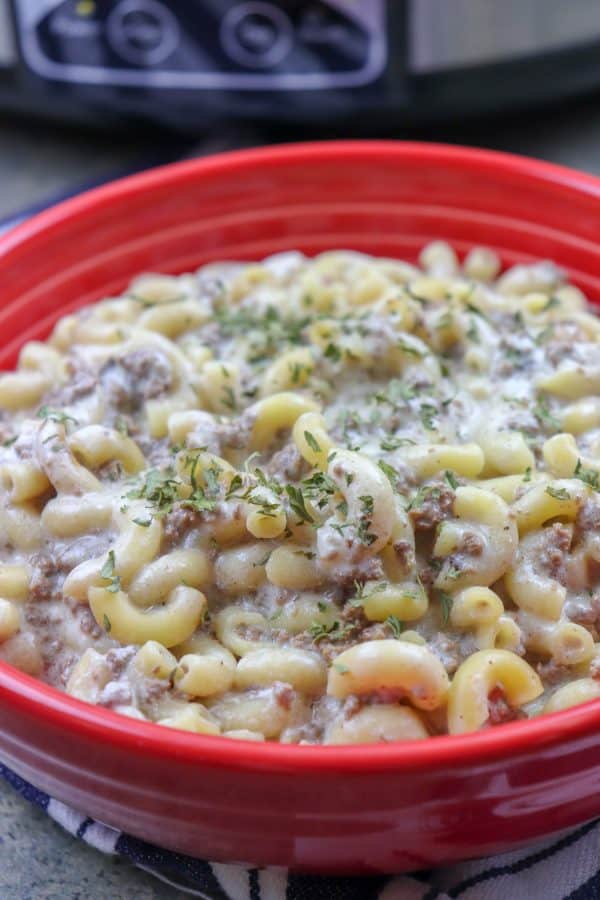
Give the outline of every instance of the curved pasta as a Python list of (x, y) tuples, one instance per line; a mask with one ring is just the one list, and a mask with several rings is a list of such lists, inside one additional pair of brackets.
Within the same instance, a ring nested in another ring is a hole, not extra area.
[(260, 401), (248, 410), (254, 420), (250, 440), (250, 450), (261, 450), (268, 446), (275, 438), (277, 434), (291, 428), (299, 417), (305, 412), (319, 412), (318, 404), (294, 392), (279, 392), (271, 395)]
[(479, 444), (485, 455), (486, 474), (508, 475), (522, 473), (535, 466), (535, 458), (522, 433), (514, 430), (487, 427), (480, 430), (478, 434)]
[(101, 486), (98, 479), (75, 459), (67, 443), (64, 425), (49, 419), (40, 427), (36, 444), (36, 456), (40, 467), (51, 484), (59, 494), (71, 494), (78, 495), (99, 490)]
[[(273, 646), (275, 642), (270, 634), (271, 628), (265, 617), (260, 613), (243, 609), (237, 606), (228, 606), (221, 610), (214, 618), (215, 631), (220, 642), (237, 657), (242, 657), (251, 652), (267, 647)], [(242, 631), (250, 631), (252, 637), (245, 637)]]
[(154, 640), (149, 640), (144, 643), (137, 652), (134, 658), (133, 662), (145, 676), (154, 678), (169, 679), (177, 666), (177, 658), (159, 642)]
[(326, 732), (325, 744), (356, 744), (405, 740), (421, 740), (427, 738), (429, 734), (418, 713), (412, 708), (395, 704), (376, 704), (363, 709), (350, 718), (333, 724)]
[(408, 580), (400, 583), (365, 582), (362, 591), (362, 607), (368, 620), (383, 622), (391, 616), (395, 616), (402, 621), (411, 621), (421, 619), (428, 609), (429, 601), (427, 593), (421, 582)]
[(186, 653), (180, 657), (174, 672), (175, 685), (181, 691), (195, 697), (206, 697), (215, 696), (226, 692), (231, 688), (236, 677), (236, 663), (234, 655), (217, 641), (204, 637), (193, 639), (193, 652)]
[(326, 629), (334, 628), (339, 615), (339, 609), (333, 602), (320, 593), (313, 591), (294, 591), (293, 596), (277, 609), (269, 618), (274, 628), (285, 630), (288, 634), (295, 635), (310, 630), (315, 624)]
[(12, 601), (0, 597), (0, 642), (4, 642), (18, 632), (21, 623), (19, 611), (17, 605)]
[(28, 408), (38, 402), (51, 385), (51, 380), (48, 376), (41, 372), (29, 370), (23, 370), (13, 373), (1, 373), (0, 378), (0, 409), (14, 411)]
[(278, 393), (295, 390), (294, 388), (304, 386), (309, 379), (314, 367), (314, 361), (310, 348), (303, 347), (291, 350), (283, 354), (274, 362), (269, 367), (264, 374), (262, 381), (260, 392), (264, 397)]
[(509, 650), (479, 650), (463, 662), (454, 676), (448, 695), (448, 729), (451, 734), (460, 734), (477, 730), (483, 726), (489, 717), (488, 703), (491, 692), (496, 688), (502, 691), (511, 707), (518, 708), (535, 699), (544, 691), (539, 677), (527, 662)]
[(212, 576), (212, 568), (209, 558), (202, 549), (177, 549), (151, 562), (139, 571), (129, 585), (128, 594), (132, 602), (141, 607), (151, 606), (162, 601), (164, 597), (180, 584), (195, 588), (206, 587)]
[[(511, 563), (517, 550), (518, 538), (516, 524), (505, 502), (493, 492), (470, 486), (457, 488), (453, 510), (456, 517), (444, 523), (435, 543), (433, 551), (435, 556), (445, 560), (435, 582), (436, 587), (446, 591), (451, 591), (472, 585), (489, 586), (503, 574)], [(468, 551), (471, 545), (477, 550), (473, 555)]]
[(504, 612), (504, 606), (499, 596), (493, 591), (486, 587), (478, 586), (472, 586), (461, 591), (453, 597), (449, 618), (452, 626), (474, 630), (476, 643), (479, 649), (487, 649), (496, 645), (500, 619)]
[(597, 395), (600, 391), (600, 366), (564, 366), (550, 375), (540, 378), (537, 383), (539, 388), (558, 397), (574, 401), (590, 396)]
[(235, 685), (240, 689), (265, 686), (277, 681), (288, 683), (303, 694), (319, 695), (325, 687), (327, 680), (327, 671), (325, 663), (317, 654), (294, 648), (264, 648), (248, 652), (238, 663), (235, 675)]
[(309, 465), (314, 466), (324, 471), (327, 469), (329, 455), (336, 446), (327, 433), (324, 417), (318, 412), (305, 412), (298, 417), (292, 428), (292, 437), (300, 453)]
[(0, 596), (12, 599), (22, 599), (27, 596), (29, 585), (29, 574), (26, 566), (18, 564), (14, 564), (0, 563)]
[(145, 609), (141, 609), (132, 603), (127, 593), (120, 591), (112, 593), (101, 587), (90, 587), (88, 593), (89, 605), (97, 623), (114, 638), (124, 643), (142, 644), (153, 639), (159, 641), (166, 647), (171, 647), (180, 643), (190, 636), (198, 626), (206, 608), (206, 596), (199, 591), (182, 585), (171, 591), (165, 604)]
[(468, 443), (463, 445), (437, 444), (431, 444), (406, 448), (403, 453), (403, 458), (415, 471), (422, 478), (426, 478), (448, 469), (468, 478), (476, 478), (482, 471), (484, 464), (484, 454), (480, 446), (474, 443)]
[(327, 473), (345, 499), (347, 510), (335, 512), (317, 531), (317, 552), (320, 565), (327, 572), (341, 572), (358, 559), (374, 555), (389, 541), (395, 519), (395, 504), (390, 482), (383, 473), (370, 459), (358, 453), (344, 450), (336, 450), (329, 461)]
[(560, 412), (560, 424), (565, 431), (574, 435), (578, 435), (584, 432), (600, 426), (600, 397), (592, 397), (583, 398), (563, 408)]
[(148, 519), (143, 503), (137, 502), (123, 510), (113, 508), (113, 519), (115, 527), (118, 531), (118, 537), (108, 554), (82, 562), (68, 574), (63, 585), (63, 593), (81, 602), (85, 602), (88, 597), (88, 590), (93, 586), (101, 587), (106, 580), (103, 574), (104, 567), (108, 565), (108, 579), (119, 579), (115, 584), (128, 585), (132, 578), (146, 563), (150, 563), (158, 555), (162, 534), (162, 526), (160, 520), (153, 518)]
[(424, 710), (434, 710), (443, 704), (449, 687), (449, 679), (441, 662), (428, 648), (411, 643), (385, 639), (360, 644), (342, 652), (334, 661), (328, 675), (327, 693), (335, 697), (343, 698), (353, 694), (367, 694), (382, 690), (397, 691), (408, 698), (412, 705)]
[[(565, 433), (560, 433), (547, 440), (543, 446), (543, 455), (546, 466), (549, 472), (558, 478), (567, 479), (582, 470), (588, 473), (588, 477), (600, 477), (600, 463), (579, 451), (574, 435)], [(575, 485), (576, 493), (575, 498), (579, 500), (582, 496), (581, 488)], [(569, 494), (573, 489), (573, 484), (568, 488), (564, 488)]]
[(579, 480), (573, 479), (563, 479), (550, 482), (541, 481), (532, 485), (526, 492), (513, 503), (511, 509), (516, 519), (519, 531), (522, 534), (538, 528), (550, 520), (558, 517), (574, 520), (583, 502), (589, 495), (589, 488)]
[(253, 490), (246, 519), (246, 528), (251, 535), (262, 540), (270, 540), (278, 537), (286, 531), (287, 525), (287, 517), (286, 512), (279, 497), (273, 490), (263, 486), (259, 486)]
[(158, 719), (158, 723), (164, 726), (192, 732), (199, 734), (216, 735), (220, 734), (220, 729), (217, 723), (211, 718), (208, 710), (200, 704), (196, 703), (187, 703), (171, 715)]
[(210, 701), (210, 712), (219, 723), (223, 732), (247, 730), (268, 740), (280, 738), (285, 729), (294, 721), (305, 721), (308, 716), (308, 708), (296, 697), (288, 707), (278, 703), (270, 687), (247, 692), (229, 693)]
[(269, 559), (269, 547), (262, 543), (257, 542), (247, 544), (224, 550), (219, 555), (215, 561), (214, 568), (215, 579), (217, 586), (229, 596), (236, 596), (258, 588), (264, 583), (267, 577), (266, 567)]
[(0, 541), (22, 552), (32, 552), (40, 546), (43, 536), (39, 513), (35, 506), (30, 501), (16, 505), (11, 505), (6, 497), (0, 493)]
[(560, 687), (554, 692), (544, 706), (544, 713), (548, 713), (557, 712), (564, 709), (600, 698), (600, 681), (590, 678), (581, 678)]
[(519, 608), (542, 618), (556, 620), (560, 617), (566, 596), (566, 588), (555, 579), (540, 569), (540, 557), (546, 541), (546, 536), (543, 531), (530, 533), (524, 537), (520, 544), (513, 565), (506, 571), (504, 580), (507, 590), (511, 598)]
[(325, 576), (318, 566), (314, 552), (302, 546), (290, 543), (276, 548), (271, 552), (266, 563), (265, 572), (269, 581), (276, 586), (293, 590), (309, 590), (317, 587), (324, 582)]
[(138, 446), (130, 437), (122, 435), (118, 431), (98, 425), (90, 425), (83, 428), (77, 429), (67, 440), (68, 447), (86, 467), (96, 469), (110, 461), (116, 460), (122, 464), (127, 473), (136, 473), (146, 468), (146, 461)]
[(66, 538), (91, 532), (95, 529), (103, 529), (109, 527), (113, 516), (115, 501), (111, 495), (105, 492), (97, 491), (80, 496), (70, 495), (60, 495), (48, 501), (41, 514), (41, 522), (46, 530), (57, 537)]
[(208, 311), (199, 308), (197, 303), (191, 300), (182, 300), (178, 302), (170, 302), (166, 305), (158, 305), (144, 311), (139, 318), (140, 326), (150, 331), (157, 332), (171, 339), (175, 338), (184, 332), (196, 328), (208, 319)]
[(21, 503), (38, 497), (50, 489), (50, 482), (45, 473), (34, 463), (22, 461), (0, 465), (0, 482), (13, 503)]

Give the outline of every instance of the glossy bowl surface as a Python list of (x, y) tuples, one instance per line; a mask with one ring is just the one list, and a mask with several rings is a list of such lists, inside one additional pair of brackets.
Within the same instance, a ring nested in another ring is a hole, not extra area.
[[(313, 872), (394, 872), (502, 851), (600, 815), (600, 701), (534, 721), (514, 723), (474, 735), (436, 738), (424, 743), (332, 748), (265, 745), (193, 735), (128, 719), (70, 698), (0, 663), (0, 758), (24, 778), (91, 816), (160, 845), (208, 859), (290, 867)], [(462, 253), (475, 243), (497, 248), (505, 263), (543, 258), (557, 260), (592, 298), (600, 298), (600, 180), (533, 160), (471, 149), (417, 143), (347, 142), (298, 145), (239, 152), (165, 167), (100, 188), (43, 213), (0, 239), (0, 367), (13, 366), (23, 340), (45, 337), (60, 313), (119, 291), (139, 271), (181, 272), (218, 258), (254, 259), (292, 247), (311, 254), (328, 248), (343, 247), (412, 259), (427, 239), (444, 237)]]

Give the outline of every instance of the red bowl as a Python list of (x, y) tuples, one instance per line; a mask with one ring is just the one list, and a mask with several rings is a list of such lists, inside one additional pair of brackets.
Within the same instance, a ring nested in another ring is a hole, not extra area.
[[(336, 748), (252, 743), (194, 735), (132, 720), (66, 696), (0, 663), (0, 758), (28, 781), (95, 818), (163, 846), (208, 859), (290, 867), (311, 872), (398, 872), (506, 850), (600, 814), (600, 701), (532, 721), (509, 724), (473, 735), (433, 738), (426, 742)], [(11, 366), (24, 339), (45, 337), (60, 313), (121, 290), (132, 275), (145, 270), (180, 272), (219, 258), (252, 259), (293, 247), (310, 254), (336, 246), (411, 259), (431, 237), (448, 239), (461, 253), (476, 243), (496, 248), (505, 263), (541, 258), (557, 260), (591, 297), (600, 298), (600, 180), (576, 172), (520, 157), (469, 149), (416, 143), (352, 142), (299, 145), (239, 152), (165, 167), (100, 188), (43, 213), (0, 239), (0, 332), (3, 336), (0, 366)]]

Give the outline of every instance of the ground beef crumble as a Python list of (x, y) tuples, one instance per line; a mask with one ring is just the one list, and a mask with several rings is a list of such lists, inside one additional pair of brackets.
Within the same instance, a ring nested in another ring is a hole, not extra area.
[(48, 394), (46, 398), (48, 405), (59, 408), (75, 403), (90, 394), (98, 386), (98, 377), (80, 360), (70, 358), (65, 366), (71, 381)]
[(132, 690), (130, 685), (124, 682), (116, 681), (111, 681), (103, 688), (98, 699), (98, 705), (109, 708), (129, 704), (132, 702), (133, 698)]
[(159, 397), (172, 387), (172, 381), (171, 368), (168, 360), (161, 352), (148, 349), (139, 349), (126, 355), (120, 359), (120, 365), (130, 374), (136, 400), (145, 400)]
[(220, 422), (216, 427), (216, 436), (222, 453), (223, 448), (243, 449), (248, 446), (254, 422), (256, 417), (253, 413), (246, 411), (234, 421), (230, 422)]
[(521, 710), (512, 708), (507, 702), (503, 691), (500, 687), (496, 687), (491, 692), (488, 697), (489, 724), (493, 726), (526, 718), (526, 714)]
[(295, 691), (289, 683), (275, 681), (273, 684), (273, 694), (278, 705), (287, 710), (290, 710), (295, 696)]
[(469, 652), (474, 652), (477, 648), (473, 645), (472, 647), (467, 644), (462, 647), (459, 641), (442, 631), (438, 631), (427, 641), (430, 648), (441, 661), (448, 674), (452, 675)]
[(569, 667), (558, 663), (555, 660), (551, 659), (547, 661), (539, 662), (535, 665), (537, 673), (546, 685), (554, 685), (570, 677), (570, 671)]
[(133, 646), (115, 647), (108, 651), (105, 657), (106, 663), (110, 666), (112, 677), (117, 677), (123, 672), (125, 668), (135, 655), (138, 650)]
[(545, 545), (540, 554), (539, 561), (543, 569), (553, 578), (563, 583), (567, 580), (565, 566), (572, 541), (572, 532), (570, 528), (559, 523), (555, 523), (545, 530)]
[(191, 531), (198, 528), (202, 522), (202, 513), (190, 508), (182, 507), (177, 507), (165, 515), (163, 522), (163, 544), (166, 551), (181, 543), (184, 537)]
[(119, 359), (111, 359), (104, 365), (99, 374), (101, 384), (109, 404), (122, 413), (136, 412), (146, 400), (157, 398), (171, 389), (173, 383), (170, 364), (166, 357), (159, 351), (147, 348), (133, 351)]
[(451, 517), (453, 513), (453, 507), (455, 496), (454, 491), (442, 484), (432, 485), (423, 498), (420, 504), (409, 510), (409, 516), (416, 530), (431, 530), (442, 521)]
[(384, 578), (385, 573), (381, 561), (375, 557), (367, 557), (367, 558), (357, 561), (350, 569), (339, 574), (338, 583), (345, 591), (353, 590), (357, 581), (361, 582), (370, 581), (378, 581)]
[(600, 657), (595, 657), (590, 664), (589, 669), (589, 676), (594, 679), (600, 680)]
[(288, 481), (299, 481), (304, 475), (308, 468), (305, 462), (299, 452), (295, 444), (289, 443), (274, 454), (265, 466), (265, 470), (268, 476), (273, 477), (278, 477)]
[(586, 533), (600, 530), (600, 504), (593, 499), (585, 501), (578, 511), (575, 522), (575, 541), (580, 540)]
[(346, 699), (343, 704), (342, 713), (344, 720), (348, 720), (355, 716), (366, 705), (364, 698), (354, 695), (352, 695)]
[(482, 538), (474, 532), (466, 532), (463, 537), (457, 552), (470, 556), (480, 556), (484, 550), (485, 544)]
[(43, 603), (53, 600), (61, 599), (62, 595), (61, 589), (65, 573), (68, 569), (61, 566), (56, 558), (47, 554), (39, 553), (31, 557), (31, 574), (29, 586), (29, 598), (36, 603)]
[(79, 618), (79, 626), (83, 634), (87, 635), (95, 639), (99, 639), (104, 634), (104, 630), (97, 623), (89, 607), (73, 602), (74, 608), (74, 614)]
[(398, 563), (407, 573), (414, 568), (415, 562), (415, 555), (414, 550), (410, 543), (406, 541), (398, 541), (393, 544), (393, 549)]

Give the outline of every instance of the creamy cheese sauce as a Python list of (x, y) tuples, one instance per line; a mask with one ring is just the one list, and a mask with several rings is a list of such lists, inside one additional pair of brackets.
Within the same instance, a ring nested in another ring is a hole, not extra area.
[(24, 346), (17, 371), (0, 376), (0, 658), (74, 696), (130, 716), (201, 733), (283, 742), (346, 743), (408, 739), (468, 731), (559, 709), (600, 696), (598, 622), (600, 615), (600, 324), (580, 291), (549, 261), (505, 270), (491, 251), (476, 248), (460, 263), (450, 246), (437, 241), (424, 249), (418, 266), (343, 250), (310, 259), (288, 252), (257, 263), (217, 263), (183, 276), (141, 275), (125, 293), (60, 319), (48, 341)]

